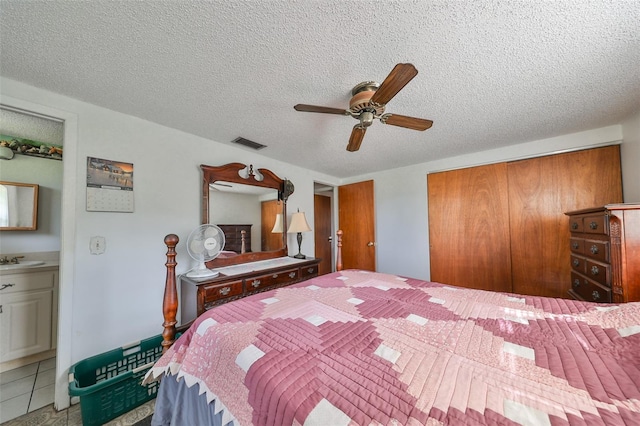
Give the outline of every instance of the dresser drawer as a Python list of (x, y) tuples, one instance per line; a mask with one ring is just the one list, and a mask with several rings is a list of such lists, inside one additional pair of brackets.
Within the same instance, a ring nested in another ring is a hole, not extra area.
[(573, 270), (581, 273), (584, 274), (586, 273), (586, 261), (584, 258), (577, 256), (571, 256), (571, 266)]
[(597, 260), (608, 263), (610, 259), (610, 254), (609, 241), (584, 240), (584, 254), (592, 259)]
[(576, 238), (571, 238), (570, 241), (570, 249), (572, 253), (583, 254), (584, 252), (584, 246), (585, 244), (584, 239)]
[(586, 276), (591, 279), (605, 286), (610, 287), (611, 283), (610, 276), (610, 265), (588, 260), (586, 262)]
[(301, 275), (302, 279), (305, 279), (317, 276), (318, 274), (318, 264), (307, 266), (301, 268)]
[(243, 281), (237, 281), (228, 283), (215, 285), (206, 285), (200, 290), (204, 292), (204, 303), (206, 304), (230, 297), (234, 296), (241, 295), (243, 291)]
[(583, 232), (583, 222), (582, 217), (570, 217), (570, 224), (569, 222), (570, 228), (570, 232)]
[(246, 292), (253, 292), (262, 290), (274, 286), (295, 282), (299, 280), (299, 273), (298, 268), (259, 276), (246, 280)]
[(600, 285), (599, 284), (572, 272), (571, 275), (571, 286), (574, 293), (583, 300), (594, 302), (602, 302), (609, 303), (612, 301), (611, 294), (611, 289)]
[(608, 235), (608, 224), (607, 217), (602, 214), (591, 216), (585, 216), (583, 219), (583, 233)]

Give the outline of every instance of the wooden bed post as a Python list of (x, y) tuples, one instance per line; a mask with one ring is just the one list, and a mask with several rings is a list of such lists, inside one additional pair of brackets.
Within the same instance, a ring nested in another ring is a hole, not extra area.
[(336, 265), (336, 271), (340, 271), (343, 269), (342, 256), (342, 239), (343, 231), (338, 229), (337, 234), (337, 244)]
[(162, 334), (163, 338), (162, 344), (163, 348), (163, 354), (172, 345), (175, 339), (176, 331), (176, 317), (178, 305), (178, 297), (176, 283), (175, 267), (178, 263), (175, 261), (176, 253), (175, 248), (179, 241), (178, 235), (170, 234), (165, 237), (164, 241), (167, 247), (166, 277), (163, 304), (163, 312), (164, 320), (163, 324), (164, 330)]

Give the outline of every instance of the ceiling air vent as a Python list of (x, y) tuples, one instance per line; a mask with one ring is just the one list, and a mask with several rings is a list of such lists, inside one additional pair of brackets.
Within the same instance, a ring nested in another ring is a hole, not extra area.
[(238, 144), (257, 150), (259, 150), (266, 147), (267, 146), (262, 144), (240, 137), (239, 137), (235, 139), (231, 142)]

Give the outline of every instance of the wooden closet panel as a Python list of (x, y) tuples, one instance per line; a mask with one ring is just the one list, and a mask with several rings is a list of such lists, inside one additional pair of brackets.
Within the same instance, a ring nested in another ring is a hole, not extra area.
[(506, 163), (429, 174), (427, 175), (431, 276), (430, 280), (465, 287), (499, 291), (511, 291), (511, 271), (509, 226), (507, 168)]
[(619, 145), (611, 146), (512, 162), (508, 163), (509, 201), (513, 292), (520, 294), (567, 298), (570, 284), (570, 263), (569, 226), (564, 212), (612, 203), (622, 202), (622, 190)]

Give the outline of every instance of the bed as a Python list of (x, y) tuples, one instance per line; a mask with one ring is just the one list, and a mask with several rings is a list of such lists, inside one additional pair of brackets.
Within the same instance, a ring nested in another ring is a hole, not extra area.
[[(166, 352), (148, 372), (144, 383), (161, 379), (152, 425), (161, 425), (435, 425), (446, 424), (485, 425), (640, 425), (640, 303), (603, 304), (474, 290), (395, 275), (357, 270), (340, 270), (333, 273), (231, 302), (203, 313), (174, 343), (175, 317), (170, 317), (175, 300), (165, 301), (165, 328)], [(168, 250), (167, 287), (175, 286), (175, 253)]]

